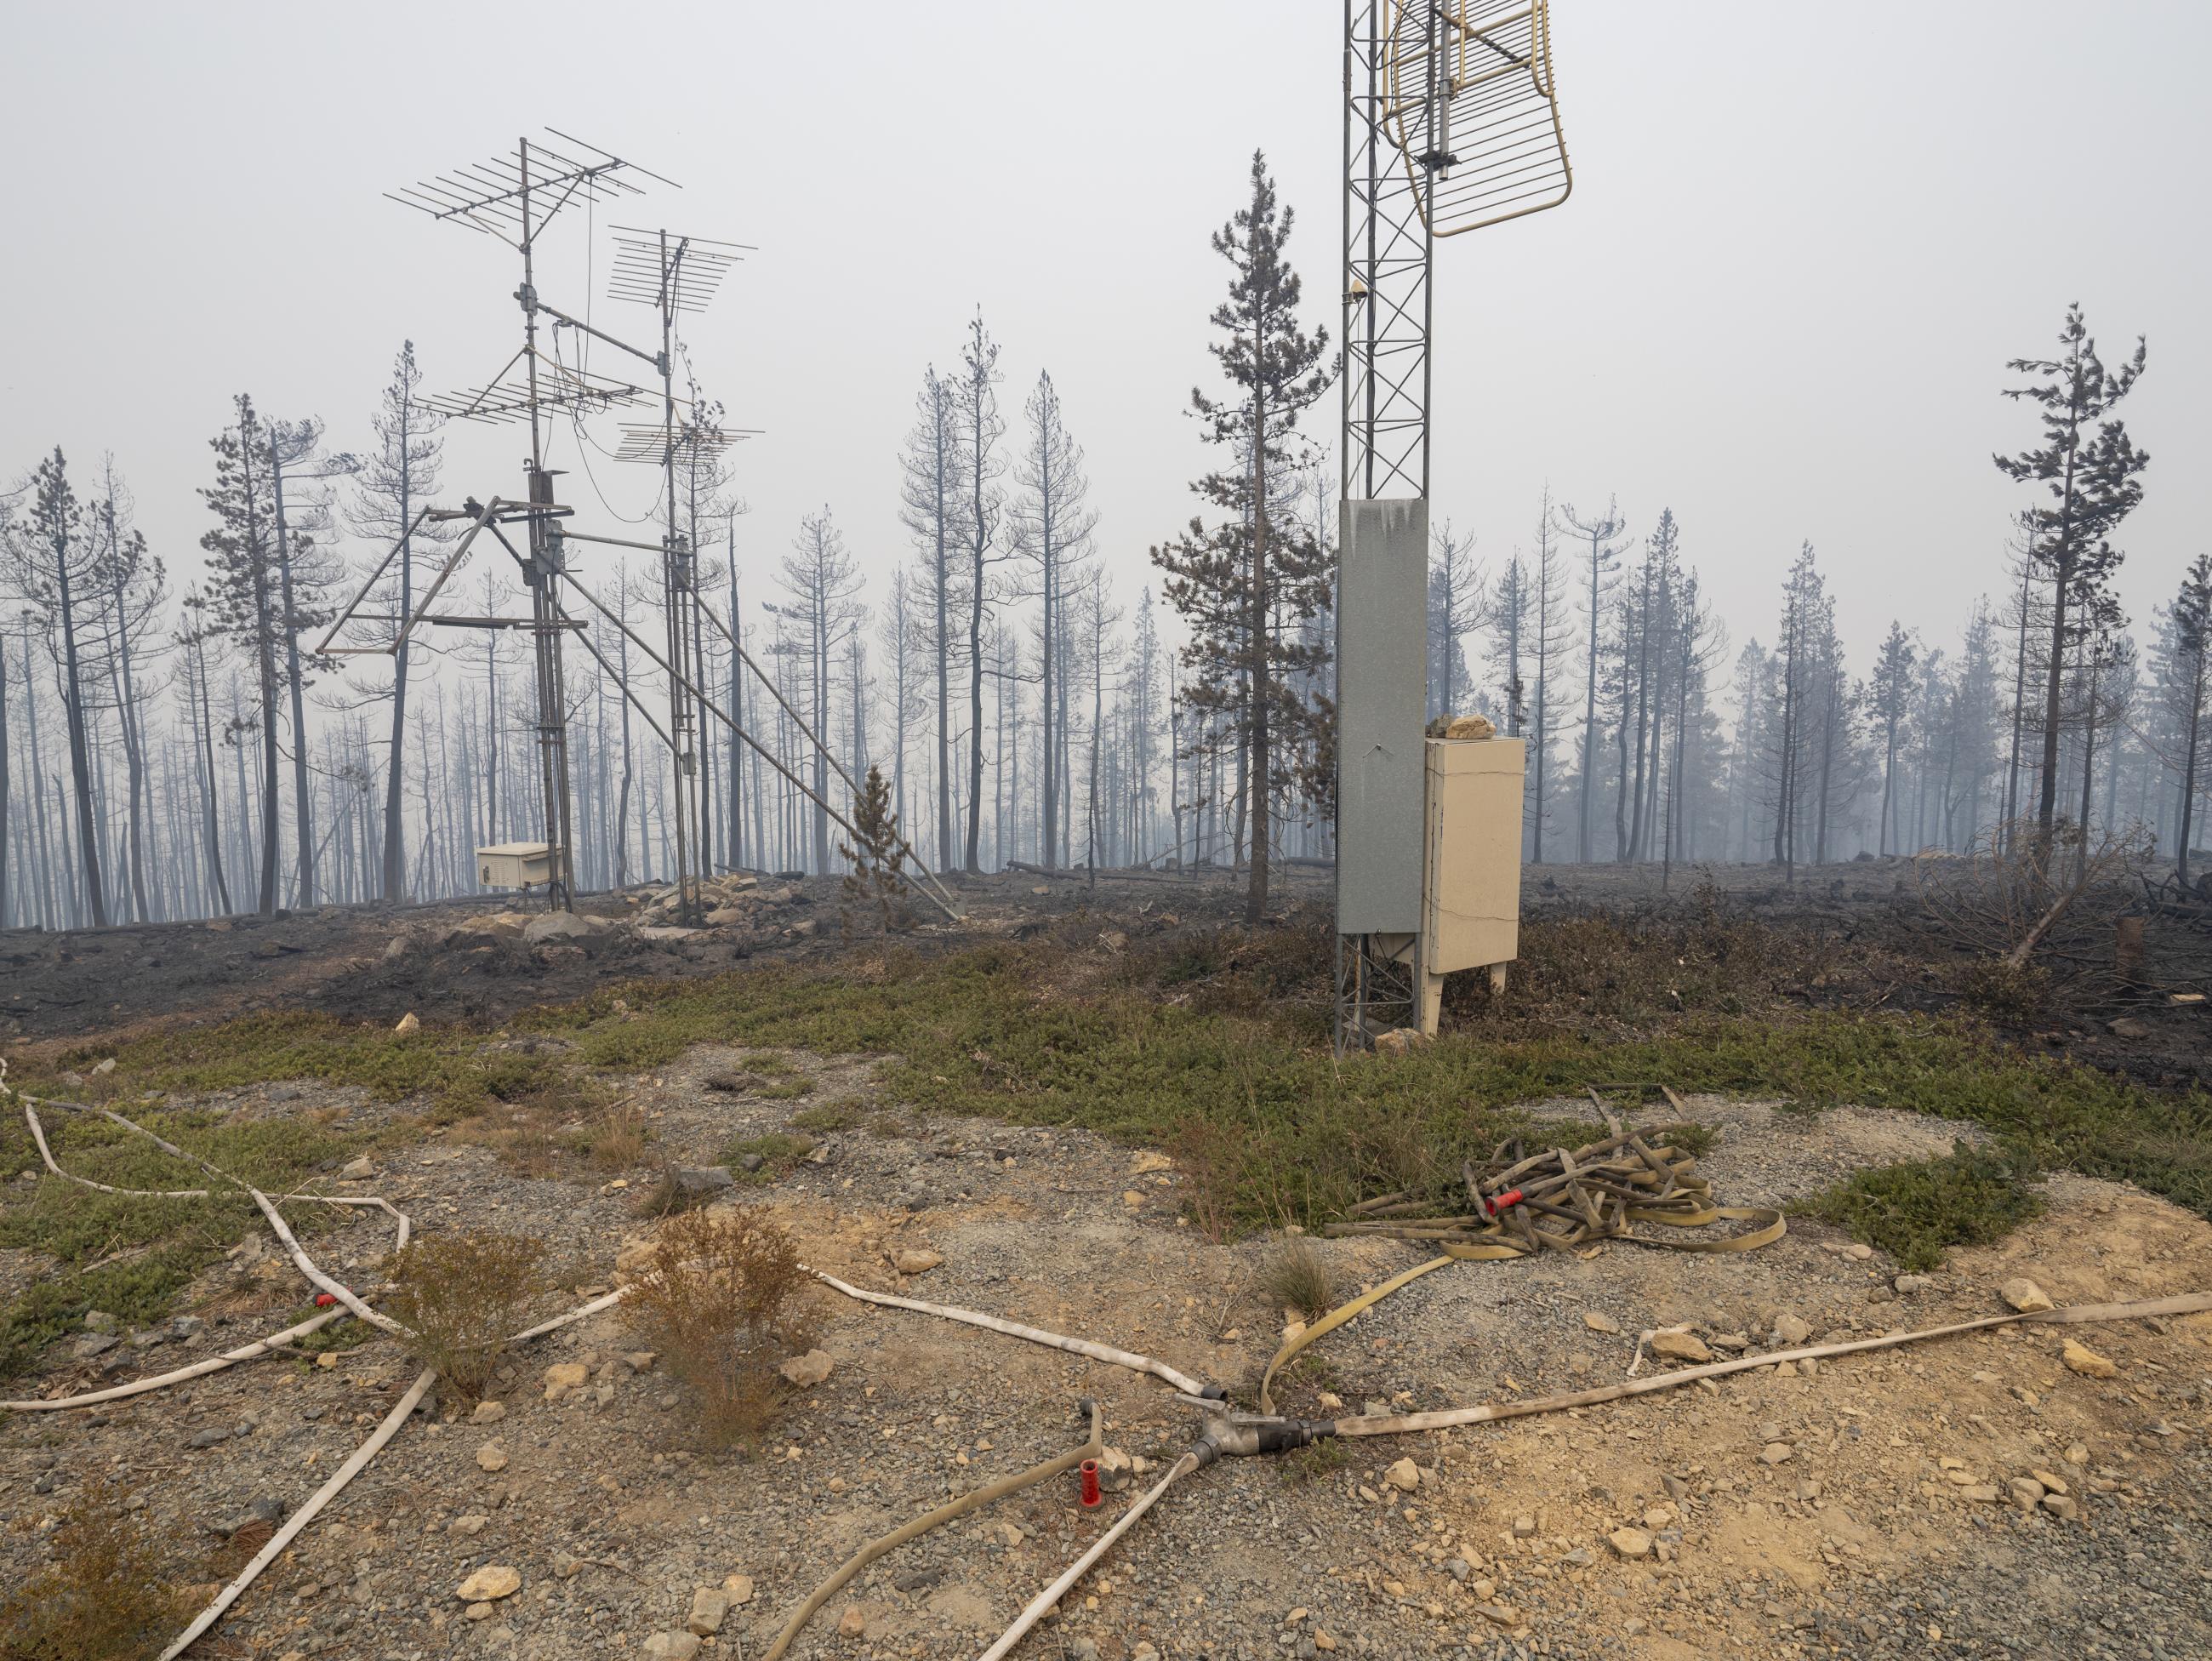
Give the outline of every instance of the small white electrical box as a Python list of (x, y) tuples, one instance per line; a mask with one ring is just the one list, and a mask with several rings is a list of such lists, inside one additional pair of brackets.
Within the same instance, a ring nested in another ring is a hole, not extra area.
[(525, 888), (549, 884), (551, 879), (551, 855), (549, 844), (544, 843), (514, 843), (477, 849), (480, 885), (486, 887)]

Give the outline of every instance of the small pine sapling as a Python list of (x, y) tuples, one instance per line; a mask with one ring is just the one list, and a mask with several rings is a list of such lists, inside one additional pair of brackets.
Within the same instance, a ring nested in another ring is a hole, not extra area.
[(903, 869), (907, 849), (891, 801), (890, 788), (878, 766), (871, 765), (862, 788), (854, 798), (853, 824), (857, 846), (839, 843), (838, 852), (853, 867), (842, 880), (840, 916), (848, 925), (851, 907), (877, 904), (885, 929), (900, 933), (913, 927), (914, 915), (906, 900), (908, 889)]

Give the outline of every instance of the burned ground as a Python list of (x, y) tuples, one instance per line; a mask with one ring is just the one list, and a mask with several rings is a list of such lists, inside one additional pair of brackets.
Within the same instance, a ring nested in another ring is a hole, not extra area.
[[(769, 885), (720, 929), (530, 941), (479, 907), (5, 940), (11, 1083), (111, 1104), (255, 1181), (388, 1197), (428, 1233), (490, 1229), (543, 1240), (556, 1273), (545, 1313), (604, 1290), (655, 1224), (639, 1200), (672, 1169), (727, 1171), (721, 1202), (763, 1206), (817, 1266), (850, 1281), (1135, 1348), (1248, 1396), (1287, 1318), (1265, 1295), (1282, 1227), (1319, 1228), (1356, 1197), (1432, 1181), (1507, 1135), (1577, 1141), (1599, 1111), (1579, 1087), (1668, 1081), (1686, 1095), (1720, 1200), (1796, 1208), (1785, 1239), (1742, 1256), (1692, 1257), (1620, 1244), (1429, 1275), (1305, 1352), (1277, 1392), (1299, 1415), (1509, 1400), (1619, 1378), (1642, 1329), (1685, 1324), (1723, 1355), (1999, 1313), (1998, 1285), (2026, 1274), (2064, 1304), (2212, 1289), (2212, 1109), (2195, 1092), (2203, 1008), (2061, 977), (2029, 1015), (1992, 1019), (1930, 955), (1893, 869), (1851, 867), (1771, 900), (1766, 873), (1697, 873), (1665, 892), (1609, 872), (1534, 878), (1522, 961), (1504, 1001), (1455, 986), (1446, 1039), (1407, 1057), (1329, 1060), (1326, 885), (1295, 876), (1271, 927), (1245, 931), (1227, 879), (974, 882), (967, 929), (840, 930), (834, 885)], [(1200, 1472), (1131, 1532), (1024, 1652), (1066, 1657), (1525, 1656), (2194, 1654), (2209, 1651), (2212, 1317), (2067, 1329), (2114, 1366), (2109, 1378), (2069, 1369), (2058, 1332), (2012, 1329), (1440, 1435), (1350, 1442)], [(707, 1452), (688, 1395), (617, 1309), (507, 1355), (480, 1411), (441, 1391), (194, 1652), (243, 1658), (635, 1655), (685, 1627), (696, 1588), (744, 1588), (702, 1654), (760, 1652), (805, 1592), (848, 1551), (936, 1502), (1073, 1446), (1077, 1398), (1101, 1400), (1109, 1444), (1158, 1471), (1193, 1430), (1162, 1385), (1117, 1368), (823, 1292), (813, 1316), (830, 1367), (750, 1449)], [(255, 1514), (298, 1505), (414, 1376), (406, 1345), (347, 1321), (319, 1354), (265, 1359), (92, 1413), (16, 1415), (0, 1429), (0, 1548), (14, 1578), (58, 1558), (67, 1507), (97, 1478), (133, 1488), (173, 1576), (204, 1599), (249, 1553)], [(11, 1395), (54, 1395), (169, 1368), (297, 1319), (308, 1294), (243, 1202), (116, 1202), (39, 1177), (28, 1138), (9, 1128), (0, 1238)], [(1083, 1512), (1069, 1479), (985, 1509), (883, 1560), (816, 1617), (796, 1655), (973, 1655), (1128, 1501)], [(318, 1262), (356, 1287), (380, 1282), (389, 1224), (288, 1206)], [(177, 1184), (174, 1165), (74, 1121), (55, 1133), (64, 1165), (117, 1183)], [(2022, 1201), (1994, 1239), (1945, 1237), (1954, 1146)], [(1345, 1296), (1422, 1260), (1417, 1245), (1370, 1238), (1316, 1244)], [(454, 1591), (479, 1567), (514, 1568), (520, 1591), (472, 1605)], [(2021, 1479), (2071, 1505), (2019, 1506)]]

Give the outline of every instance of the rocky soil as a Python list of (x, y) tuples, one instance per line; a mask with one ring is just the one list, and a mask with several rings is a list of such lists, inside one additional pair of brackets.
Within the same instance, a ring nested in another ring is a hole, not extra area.
[[(2017, 1329), (1734, 1378), (1584, 1410), (1221, 1464), (1190, 1478), (1137, 1526), (1021, 1652), (1062, 1658), (1430, 1657), (2203, 1656), (2212, 1650), (2212, 1315), (2067, 1330), (2112, 1368), (2070, 1369), (2059, 1330)], [(854, 1582), (800, 1637), (797, 1657), (973, 1656), (1190, 1441), (1193, 1421), (1152, 1378), (927, 1317), (820, 1295), (817, 1311), (828, 1374), (795, 1396), (765, 1448), (744, 1459), (701, 1454), (689, 1402), (615, 1311), (517, 1351), (482, 1408), (434, 1400), (258, 1583), (197, 1654), (396, 1661), (760, 1654), (794, 1605), (853, 1548), (954, 1494), (1037, 1463), (1080, 1441), (1079, 1399), (1096, 1396), (1134, 1483), (1085, 1512), (1072, 1475), (985, 1509), (894, 1552)], [(770, 1206), (814, 1264), (848, 1280), (1122, 1344), (1238, 1389), (1257, 1380), (1285, 1319), (1251, 1290), (1271, 1243), (1212, 1246), (1180, 1220), (1182, 1177), (1164, 1156), (1069, 1133), (880, 1111), (866, 1059), (787, 1056), (813, 1086), (799, 1098), (744, 1054), (705, 1049), (632, 1084), (666, 1157), (699, 1165), (827, 1101), (855, 1107), (798, 1163), (742, 1172), (735, 1197)], [(1753, 1254), (1707, 1257), (1610, 1244), (1586, 1256), (1458, 1265), (1422, 1279), (1312, 1348), (1276, 1389), (1285, 1411), (1324, 1415), (1548, 1393), (1618, 1378), (1642, 1329), (1685, 1324), (1716, 1354), (1861, 1335), (1998, 1312), (2002, 1283), (2030, 1275), (2062, 1304), (2212, 1287), (2212, 1226), (2128, 1188), (2059, 1176), (2041, 1220), (1899, 1290), (1891, 1266), (1811, 1224)], [(95, 1474), (121, 1478), (184, 1540), (210, 1592), (389, 1409), (417, 1368), (382, 1336), (320, 1358), (269, 1359), (94, 1413), (14, 1417), (0, 1427), (0, 1565), (18, 1576), (42, 1560), (58, 1508)], [(426, 1231), (487, 1226), (548, 1240), (575, 1299), (614, 1282), (616, 1258), (647, 1232), (634, 1200), (653, 1172), (533, 1175), (450, 1134), (410, 1142), (343, 1186), (391, 1197)], [(1778, 1114), (1756, 1105), (1691, 1103), (1722, 1136), (1700, 1164), (1726, 1202), (1771, 1205), (1857, 1166), (1946, 1150), (1959, 1128), (1892, 1113)], [(199, 1289), (194, 1320), (57, 1348), (46, 1391), (158, 1371), (275, 1328), (305, 1297), (290, 1269), (253, 1239)], [(388, 1237), (366, 1217), (315, 1239), (318, 1260), (356, 1284), (372, 1283)], [(291, 1085), (222, 1098), (233, 1112), (387, 1113), (344, 1092)], [(1411, 1244), (1323, 1242), (1346, 1295), (1421, 1259)], [(902, 1251), (941, 1260), (909, 1278), (891, 1267)]]

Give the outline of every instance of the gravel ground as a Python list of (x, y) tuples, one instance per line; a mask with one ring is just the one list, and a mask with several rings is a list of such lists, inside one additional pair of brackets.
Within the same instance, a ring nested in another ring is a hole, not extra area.
[[(1315, 1655), (1632, 1658), (1912, 1654), (2212, 1656), (2212, 1536), (2207, 1530), (2212, 1317), (2070, 1329), (2118, 1367), (2110, 1380), (2067, 1371), (2055, 1329), (2009, 1329), (1439, 1435), (1339, 1444), (1282, 1461), (1232, 1461), (1194, 1475), (1139, 1524), (1022, 1653), (1104, 1660)], [(261, 1658), (634, 1657), (684, 1628), (695, 1592), (738, 1576), (745, 1591), (701, 1655), (759, 1654), (805, 1593), (855, 1548), (948, 1497), (1041, 1461), (1080, 1440), (1077, 1401), (1096, 1396), (1140, 1488), (1189, 1443), (1194, 1424), (1156, 1381), (1040, 1347), (823, 1293), (821, 1345), (836, 1363), (749, 1461), (697, 1454), (687, 1403), (612, 1312), (518, 1352), (480, 1421), (434, 1401), (234, 1609), (205, 1653)], [(2131, 1189), (2059, 1176), (2047, 1215), (1900, 1295), (1887, 1265), (1812, 1225), (1758, 1252), (1717, 1258), (1608, 1244), (1588, 1256), (1456, 1266), (1424, 1278), (1312, 1348), (1277, 1390), (1289, 1413), (1358, 1413), (1365, 1403), (1438, 1407), (1609, 1382), (1626, 1368), (1638, 1329), (1690, 1323), (1718, 1352), (1778, 1346), (1802, 1324), (1816, 1342), (1992, 1313), (2002, 1280), (2030, 1273), (2063, 1304), (2212, 1287), (2212, 1226)], [(1131, 1347), (1236, 1387), (1255, 1380), (1282, 1328), (1249, 1289), (1269, 1244), (1211, 1247), (1179, 1220), (1180, 1176), (1158, 1156), (1073, 1133), (880, 1117), (821, 1136), (816, 1159), (740, 1192), (772, 1206), (817, 1267), (876, 1288), (898, 1285), (886, 1254), (924, 1247), (943, 1257), (906, 1291)], [(111, 1467), (191, 1539), (211, 1591), (245, 1554), (222, 1536), (263, 1500), (296, 1505), (366, 1433), (416, 1372), (398, 1345), (380, 1337), (319, 1364), (267, 1360), (95, 1414), (15, 1418), (0, 1429), (0, 1566), (18, 1575), (40, 1559), (53, 1512), (88, 1475)], [(795, 1657), (972, 1656), (1129, 1501), (1081, 1511), (1072, 1476), (991, 1506), (891, 1554), (847, 1588), (801, 1636)], [(650, 1175), (535, 1177), (450, 1135), (406, 1148), (356, 1188), (393, 1198), (428, 1231), (480, 1223), (547, 1239), (579, 1293), (612, 1282), (616, 1256), (645, 1232), (631, 1197)], [(1723, 1133), (1700, 1165), (1727, 1203), (1773, 1204), (1857, 1167), (1946, 1150), (1959, 1127), (1905, 1115), (1838, 1110), (1811, 1117), (1697, 1100), (1692, 1113)], [(696, 1162), (822, 1103), (871, 1093), (865, 1061), (790, 1056), (815, 1086), (798, 1101), (708, 1088), (747, 1058), (703, 1050), (634, 1086), (667, 1153)], [(303, 1296), (289, 1269), (254, 1242), (203, 1286), (207, 1331), (129, 1352), (151, 1371), (267, 1329)], [(1324, 1243), (1346, 1293), (1420, 1260), (1413, 1246), (1373, 1240)], [(335, 1092), (295, 1086), (224, 1097), (233, 1111), (383, 1110)], [(318, 1260), (364, 1280), (387, 1237), (366, 1219), (318, 1238)], [(2034, 1469), (2057, 1479), (2076, 1515), (2013, 1508), (2010, 1483)], [(518, 1572), (513, 1595), (471, 1605), (456, 1589), (487, 1565)], [(90, 1366), (63, 1362), (46, 1386), (92, 1383)], [(548, 1389), (546, 1369), (579, 1362), (586, 1383)]]

